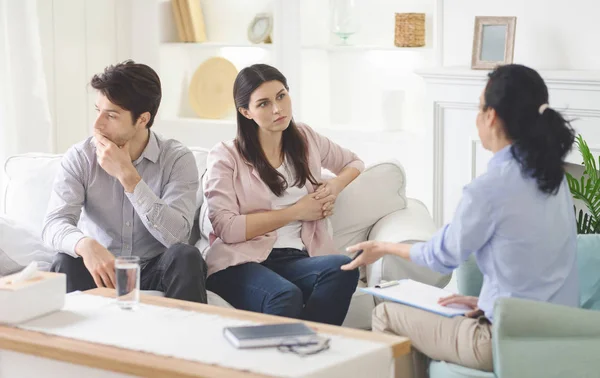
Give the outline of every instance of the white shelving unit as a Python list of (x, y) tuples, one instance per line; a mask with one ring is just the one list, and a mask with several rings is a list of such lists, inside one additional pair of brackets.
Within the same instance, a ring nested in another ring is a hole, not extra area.
[[(287, 77), (293, 102), (295, 120), (306, 122), (317, 129), (349, 132), (359, 138), (366, 132), (382, 135), (398, 135), (397, 131), (406, 128), (406, 119), (421, 111), (415, 104), (422, 93), (421, 78), (414, 74), (414, 70), (434, 66), (442, 52), (436, 25), (443, 0), (357, 0), (363, 18), (361, 31), (350, 38), (350, 46), (339, 46), (328, 26), (328, 1), (318, 0), (201, 0), (209, 43), (182, 43), (178, 41), (169, 0), (132, 0), (134, 18), (133, 31), (138, 30), (133, 42), (134, 59), (145, 62), (156, 68), (162, 80), (163, 98), (156, 129), (172, 137), (185, 137), (187, 144), (209, 146), (219, 138), (233, 137), (235, 133), (235, 110), (224, 120), (199, 119), (193, 112), (189, 104), (187, 89), (191, 78), (198, 65), (212, 56), (221, 56), (233, 62), (238, 69), (254, 63), (264, 63), (274, 65)], [(427, 13), (427, 42), (425, 47), (401, 48), (393, 46), (393, 26), (394, 12), (416, 12)], [(247, 26), (255, 15), (264, 12), (272, 12), (274, 21), (272, 44), (252, 44), (247, 39)], [(150, 20), (156, 20), (156, 28), (149, 28)]]

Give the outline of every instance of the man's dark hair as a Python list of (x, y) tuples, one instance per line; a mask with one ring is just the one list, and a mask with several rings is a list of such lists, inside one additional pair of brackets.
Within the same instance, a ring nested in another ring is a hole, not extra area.
[(112, 103), (119, 106), (124, 109), (131, 112), (134, 124), (142, 113), (150, 112), (150, 118), (146, 126), (149, 129), (152, 125), (161, 101), (161, 85), (159, 77), (155, 71), (147, 65), (136, 63), (130, 59), (123, 62), (109, 66), (105, 69), (103, 73), (94, 75), (91, 80), (91, 86), (102, 93)]

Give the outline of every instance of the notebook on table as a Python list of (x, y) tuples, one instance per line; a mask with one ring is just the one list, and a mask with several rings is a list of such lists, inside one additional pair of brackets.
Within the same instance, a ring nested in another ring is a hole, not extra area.
[(248, 326), (227, 327), (223, 330), (225, 338), (236, 348), (251, 348), (290, 345), (309, 344), (318, 342), (318, 334), (303, 323), (285, 323), (283, 324), (272, 324)]
[(386, 300), (418, 308), (448, 317), (461, 316), (472, 310), (468, 306), (455, 304), (447, 306), (442, 306), (437, 303), (439, 299), (453, 294), (452, 292), (429, 285), (408, 279), (398, 280), (395, 285), (379, 288), (375, 287), (363, 288), (361, 290), (368, 293)]

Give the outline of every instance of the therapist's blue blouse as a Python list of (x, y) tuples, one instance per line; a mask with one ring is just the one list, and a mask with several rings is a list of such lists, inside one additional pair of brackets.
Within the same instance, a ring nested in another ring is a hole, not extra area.
[(489, 163), (487, 172), (474, 180), (464, 188), (463, 195), (452, 222), (441, 229), (429, 242), (414, 244), (410, 254), (412, 261), (442, 273), (449, 273), (473, 253), (484, 276), (484, 280), (478, 304), (488, 318), (492, 319), (494, 302), (500, 297), (516, 297), (578, 307), (579, 296), (576, 266), (576, 228), (572, 197), (565, 179), (556, 195), (549, 195), (539, 190), (535, 179), (523, 175), (508, 146), (495, 154)]

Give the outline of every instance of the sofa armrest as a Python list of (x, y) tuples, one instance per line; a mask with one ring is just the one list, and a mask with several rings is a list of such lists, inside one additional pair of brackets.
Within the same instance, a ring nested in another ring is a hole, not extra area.
[(407, 206), (403, 209), (395, 211), (382, 218), (374, 224), (368, 236), (368, 240), (372, 240), (394, 242), (411, 242), (428, 240), (435, 233), (436, 229), (434, 222), (424, 204), (417, 200), (408, 198), (407, 201)]
[(600, 353), (600, 312), (515, 298), (502, 298), (497, 301), (494, 311), (493, 333), (494, 369), (498, 378), (521, 376), (528, 377), (596, 377), (600, 374), (600, 361), (597, 357)]
[[(367, 239), (379, 241), (411, 243), (428, 240), (437, 229), (427, 209), (420, 201), (408, 198), (407, 207), (393, 212), (379, 220), (373, 227)], [(367, 267), (367, 285), (372, 286), (377, 284), (384, 280), (395, 280), (407, 278), (439, 287), (443, 287), (449, 282), (451, 275), (443, 275), (395, 256), (385, 256)]]

